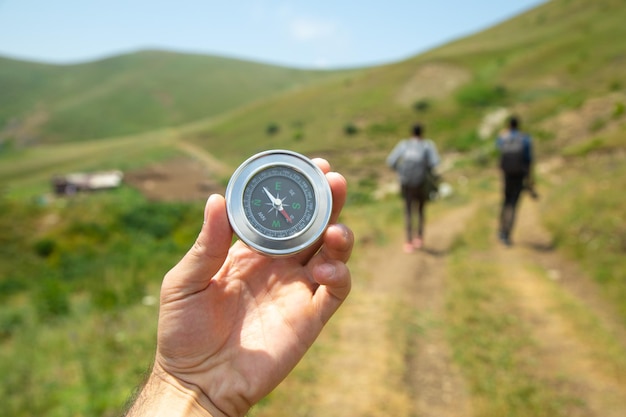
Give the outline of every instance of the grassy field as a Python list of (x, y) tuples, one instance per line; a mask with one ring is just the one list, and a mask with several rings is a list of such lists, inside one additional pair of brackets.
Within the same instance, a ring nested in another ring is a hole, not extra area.
[(56, 201), (44, 207), (34, 203), (16, 203), (3, 199), (0, 203), (2, 233), (0, 270), (2, 307), (0, 312), (1, 366), (6, 377), (3, 381), (1, 393), (7, 415), (114, 415), (127, 397), (129, 388), (139, 380), (149, 363), (142, 357), (153, 349), (156, 309), (160, 279), (192, 241), (202, 215), (200, 207), (180, 204), (151, 205), (133, 190), (124, 189), (117, 192)]

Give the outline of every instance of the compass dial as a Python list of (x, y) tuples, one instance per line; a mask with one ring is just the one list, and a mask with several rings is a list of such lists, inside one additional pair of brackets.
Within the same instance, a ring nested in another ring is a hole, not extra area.
[(332, 197), (329, 184), (323, 173), (310, 159), (291, 151), (275, 150), (260, 153), (248, 159), (234, 173), (227, 187), (226, 197), (229, 220), (234, 231), (241, 240), (255, 250), (273, 256), (287, 255), (301, 251), (315, 243), (324, 231), (329, 221), (332, 205)]
[(314, 215), (316, 206), (315, 193), (309, 180), (297, 171), (289, 167), (279, 166), (265, 169), (255, 174), (244, 189), (243, 200), (245, 214), (254, 229), (266, 236), (278, 239), (283, 238), (289, 238), (304, 231), (309, 226)]

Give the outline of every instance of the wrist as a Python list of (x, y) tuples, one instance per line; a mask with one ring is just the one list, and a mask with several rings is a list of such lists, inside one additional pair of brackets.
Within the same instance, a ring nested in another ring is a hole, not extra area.
[(145, 416), (156, 417), (227, 417), (227, 415), (217, 408), (210, 400), (197, 386), (183, 382), (161, 369), (156, 363), (149, 377), (126, 416), (131, 417), (141, 417)]

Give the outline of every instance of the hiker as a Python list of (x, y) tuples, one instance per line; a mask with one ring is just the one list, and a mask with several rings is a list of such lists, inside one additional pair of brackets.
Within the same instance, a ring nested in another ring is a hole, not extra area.
[(535, 199), (536, 195), (530, 174), (532, 162), (532, 141), (530, 136), (520, 130), (520, 122), (518, 117), (512, 115), (508, 120), (508, 129), (503, 130), (496, 140), (496, 145), (500, 153), (500, 168), (503, 180), (503, 196), (499, 222), (499, 238), (501, 242), (508, 246), (512, 245), (511, 234), (514, 224), (517, 204), (522, 191), (527, 188)]
[[(405, 207), (405, 223), (406, 241), (403, 246), (405, 253), (411, 253), (415, 249), (422, 249), (424, 236), (425, 206), (430, 198), (430, 188), (427, 179), (430, 170), (434, 169), (439, 163), (439, 157), (434, 141), (423, 138), (424, 128), (421, 124), (414, 124), (411, 138), (402, 140), (396, 145), (387, 158), (387, 165), (397, 172), (401, 188), (401, 193)], [(417, 213), (417, 229), (414, 237), (413, 228), (413, 219)]]
[(350, 273), (346, 265), (352, 250), (354, 238), (350, 229), (336, 223), (346, 198), (347, 183), (341, 174), (329, 172), (330, 167), (325, 160), (314, 160), (325, 173), (333, 194), (331, 222), (317, 246), (288, 258), (272, 258), (258, 254), (239, 241), (230, 246), (233, 232), (227, 217), (225, 199), (219, 195), (210, 196), (204, 210), (205, 221), (193, 247), (165, 276), (161, 289), (156, 354), (151, 372), (126, 416), (244, 416), (250, 408), (273, 390), (296, 365), (349, 293), (351, 284)]

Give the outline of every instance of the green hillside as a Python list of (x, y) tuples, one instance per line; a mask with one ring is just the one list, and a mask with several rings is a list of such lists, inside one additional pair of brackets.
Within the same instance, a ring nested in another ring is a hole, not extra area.
[[(581, 112), (585, 129), (577, 129), (576, 137), (567, 138), (568, 144), (591, 140), (591, 136), (603, 135), (606, 145), (617, 143), (624, 126), (623, 111), (626, 74), (623, 70), (626, 45), (626, 10), (620, 1), (593, 2), (563, 0), (553, 1), (488, 30), (449, 44), (403, 62), (369, 69), (359, 74), (346, 75), (328, 84), (274, 99), (254, 107), (205, 132), (198, 132), (196, 139), (217, 152), (237, 154), (237, 148), (249, 152), (270, 142), (274, 146), (294, 147), (306, 151), (343, 151), (357, 148), (379, 159), (389, 148), (390, 142), (406, 134), (411, 123), (419, 119), (426, 124), (428, 131), (443, 149), (464, 151), (483, 146), (477, 131), (486, 117), (501, 106), (521, 115), (527, 126), (542, 143), (542, 148), (558, 148), (562, 143), (559, 118), (566, 111)], [(607, 108), (603, 114), (586, 115), (584, 106), (593, 100), (601, 100)], [(280, 133), (271, 137), (265, 135), (268, 124), (281, 125)], [(348, 124), (359, 129), (356, 135), (344, 134)], [(217, 147), (216, 143), (229, 144)]]
[(167, 126), (175, 126), (228, 111), (249, 102), (293, 88), (333, 75), (332, 71), (306, 71), (219, 57), (156, 51), (145, 51), (77, 65), (45, 65), (0, 58), (0, 134), (0, 139), (16, 141), (21, 144), (65, 142), (130, 134)]

